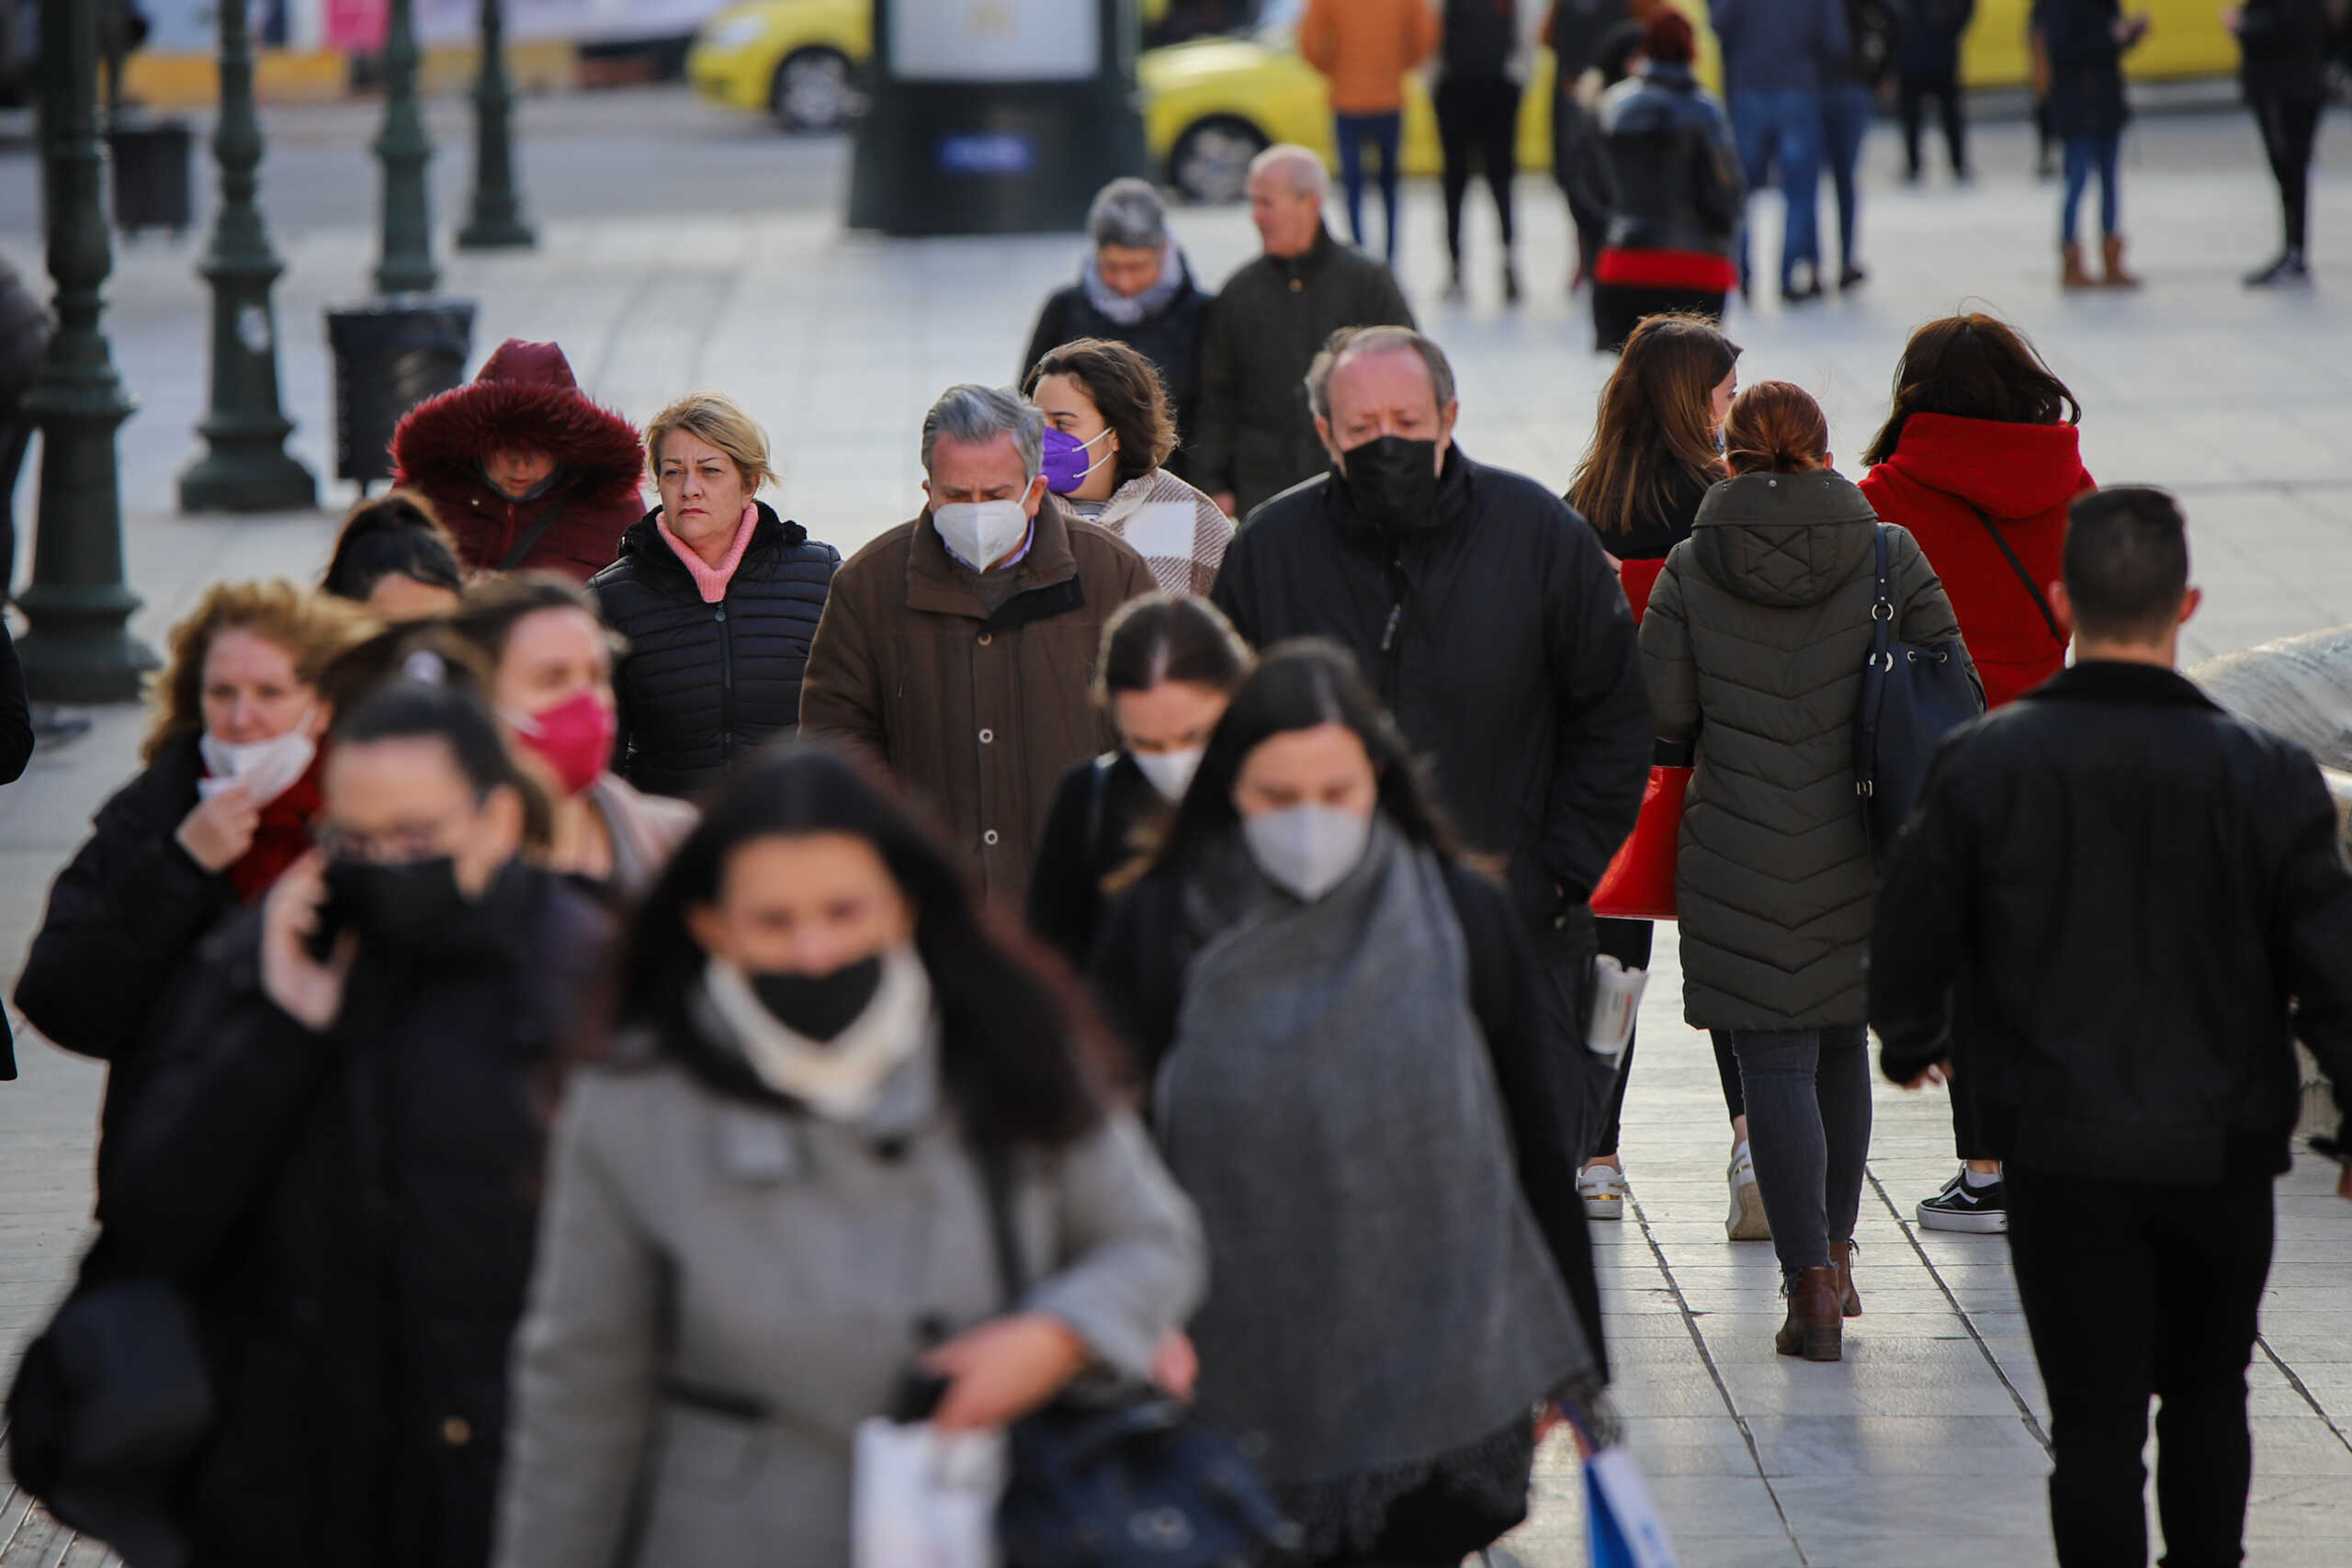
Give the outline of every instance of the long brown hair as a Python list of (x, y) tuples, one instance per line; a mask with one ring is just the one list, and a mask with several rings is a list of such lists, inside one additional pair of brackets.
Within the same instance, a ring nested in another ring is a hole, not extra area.
[(1733, 369), (1741, 352), (1707, 317), (1672, 312), (1646, 318), (1629, 335), (1615, 369), (1602, 392), (1591, 440), (1570, 485), (1569, 502), (1602, 533), (1627, 533), (1641, 516), (1665, 510), (1676, 478), (1685, 476), (1705, 485), (1724, 477), (1724, 466), (1717, 451), (1711, 400), (1713, 390)]
[(1745, 388), (1736, 398), (1724, 422), (1725, 459), (1732, 473), (1802, 473), (1824, 468), (1829, 451), (1826, 418), (1812, 395), (1794, 383), (1770, 379)]
[(1944, 318), (1925, 324), (1912, 335), (1895, 369), (1891, 414), (1865, 453), (1864, 465), (1881, 464), (1894, 454), (1910, 414), (1927, 412), (2006, 423), (2037, 424), (2079, 423), (2080, 402), (2019, 331), (1986, 314), (1971, 312)]

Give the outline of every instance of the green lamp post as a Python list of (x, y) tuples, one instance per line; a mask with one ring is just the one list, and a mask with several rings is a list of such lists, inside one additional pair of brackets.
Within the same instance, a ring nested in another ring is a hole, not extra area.
[(513, 95), (504, 60), (503, 0), (481, 0), (480, 15), (481, 60), (473, 93), (476, 130), (475, 184), (469, 220), (458, 233), (457, 243), (461, 250), (489, 250), (533, 247), (537, 236), (524, 218), (515, 179), (511, 127)]
[(211, 450), (181, 476), (179, 493), (183, 512), (275, 512), (310, 509), (316, 505), (316, 484), (311, 472), (283, 448), (293, 423), (281, 412), (271, 288), (283, 268), (270, 243), (256, 199), (263, 141), (253, 99), (254, 65), (247, 6), (232, 2), (218, 6), (220, 104), (212, 146), (220, 169), (221, 203), (209, 252), (198, 270), (212, 288), (210, 411), (198, 428)]
[(100, 199), (106, 153), (96, 107), (98, 63), (94, 9), (83, 0), (41, 0), (39, 97), (49, 267), (56, 285), (56, 324), (39, 374), (20, 403), (43, 431), (33, 579), (18, 601), (30, 626), (18, 649), (30, 694), (44, 701), (87, 703), (135, 700), (155, 656), (130, 637), (126, 622), (141, 604), (125, 584), (115, 432), (137, 407), (117, 373), (101, 321), (112, 249)]
[(382, 169), (381, 259), (374, 277), (379, 294), (430, 293), (435, 287), (438, 276), (432, 260), (426, 172), (433, 152), (419, 108), (416, 82), (419, 54), (414, 31), (413, 0), (390, 0), (383, 60), (387, 97), (385, 125), (374, 147)]

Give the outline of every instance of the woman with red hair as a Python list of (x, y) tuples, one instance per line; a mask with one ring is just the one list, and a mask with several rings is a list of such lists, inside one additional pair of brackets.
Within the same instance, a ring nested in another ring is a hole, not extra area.
[(1610, 178), (1610, 215), (1603, 249), (1594, 266), (1593, 305), (1598, 349), (1616, 352), (1644, 317), (1684, 310), (1720, 320), (1726, 296), (1738, 281), (1734, 256), (1746, 196), (1731, 128), (1721, 105), (1695, 79), (1695, 37), (1686, 17), (1663, 5), (1653, 11), (1645, 27), (1641, 71), (1603, 95), (1599, 116)]

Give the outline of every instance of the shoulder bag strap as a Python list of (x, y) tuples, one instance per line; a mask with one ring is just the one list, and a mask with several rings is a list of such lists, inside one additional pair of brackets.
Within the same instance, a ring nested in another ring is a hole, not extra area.
[(1875, 594), (1871, 613), (1872, 619), (1872, 645), (1863, 678), (1861, 705), (1857, 718), (1857, 795), (1867, 797), (1874, 793), (1878, 720), (1883, 682), (1893, 668), (1892, 647), (1895, 609), (1891, 596), (1886, 525), (1874, 524)]
[(1999, 527), (1983, 509), (1971, 506), (2030, 595), (2051, 634), (2063, 649), (2068, 639), (2041, 590)]
[(533, 521), (503, 559), (497, 569), (500, 572), (512, 572), (517, 569), (542, 539), (564, 508), (570, 497), (566, 495), (559, 497)]
[(981, 1176), (997, 1270), (1007, 1310), (1016, 1309), (1029, 1284), (1013, 1215), (1013, 1172), (1010, 1150), (976, 1145), (973, 1154)]

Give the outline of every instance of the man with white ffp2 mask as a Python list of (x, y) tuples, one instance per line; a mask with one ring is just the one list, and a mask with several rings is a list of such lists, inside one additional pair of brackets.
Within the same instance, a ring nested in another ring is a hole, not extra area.
[(947, 390), (924, 418), (921, 447), (927, 507), (921, 516), (885, 534), (841, 567), (810, 650), (801, 696), (804, 734), (837, 737), (874, 755), (941, 814), (992, 898), (1017, 906), (1025, 890), (1037, 834), (1059, 775), (1072, 763), (1103, 750), (1111, 739), (1091, 700), (1089, 679), (1104, 624), (1120, 604), (1155, 586), (1144, 559), (1111, 532), (1078, 520), (1047, 491), (1042, 470), (1045, 418), (1034, 404), (1010, 390), (965, 384)]

